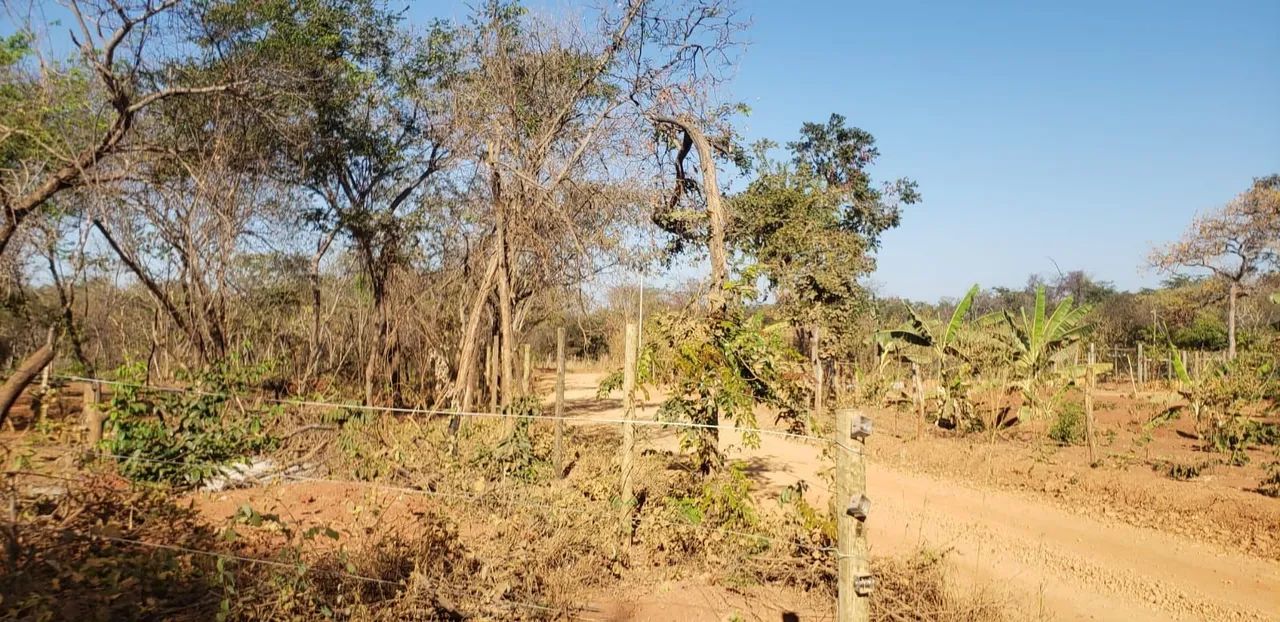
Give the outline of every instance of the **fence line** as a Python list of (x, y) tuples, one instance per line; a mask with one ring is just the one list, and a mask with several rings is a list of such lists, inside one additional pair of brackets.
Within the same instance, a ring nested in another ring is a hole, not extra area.
[[(606, 418), (587, 418), (567, 416), (541, 415), (537, 416), (477, 411), (456, 411), (450, 410), (335, 403), (313, 400), (273, 398), (243, 393), (214, 392), (188, 387), (166, 387), (64, 374), (53, 374), (58, 379), (157, 391), (225, 398), (251, 398), (270, 403), (285, 405), (383, 412), (395, 415), (424, 415), (506, 419), (525, 417), (536, 420), (576, 422), (580, 424), (605, 425), (619, 425), (627, 423), (641, 426), (720, 430), (721, 425), (690, 422), (640, 419)], [(834, 442), (830, 439), (814, 435), (753, 427), (747, 428), (732, 426), (732, 431), (778, 437), (830, 445), (837, 445), (847, 451), (856, 452), (861, 450)]]
[[(430, 490), (362, 481), (312, 477), (282, 472), (265, 478), (261, 478), (242, 473), (247, 478), (261, 484), (270, 483), (272, 478), (303, 482), (334, 484), (349, 484), (386, 492), (454, 499), (473, 502), (493, 501), (511, 506), (545, 508), (546, 503), (524, 502), (511, 498), (504, 499), (484, 493), (474, 494)], [(696, 524), (678, 522), (653, 516), (653, 520), (668, 526), (683, 527), (730, 536), (761, 540), (774, 544), (782, 544), (822, 552), (837, 552), (835, 547), (814, 545), (794, 540), (786, 540), (759, 534)], [(198, 466), (222, 469), (225, 475), (227, 469), (234, 469), (233, 465), (204, 462), (186, 462), (93, 451), (86, 452), (72, 449), (53, 452), (55, 456), (73, 454), (178, 466)], [(581, 513), (583, 509), (566, 507), (565, 509)]]

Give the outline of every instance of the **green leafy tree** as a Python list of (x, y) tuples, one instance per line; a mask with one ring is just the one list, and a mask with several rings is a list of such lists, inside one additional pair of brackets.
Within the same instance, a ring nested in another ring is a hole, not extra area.
[[(659, 408), (659, 419), (693, 423), (703, 427), (684, 428), (680, 447), (693, 455), (699, 472), (708, 474), (724, 465), (716, 426), (727, 420), (743, 428), (757, 428), (755, 407), (762, 405), (771, 409), (779, 421), (796, 431), (805, 428), (806, 391), (795, 379), (803, 373), (804, 359), (790, 346), (786, 323), (767, 323), (762, 312), (749, 313), (745, 303), (755, 298), (754, 273), (748, 270), (742, 281), (730, 281), (726, 293), (727, 305), (723, 317), (710, 319), (693, 305), (683, 311), (658, 315), (649, 333), (651, 342), (642, 355), (640, 382), (663, 376), (673, 378), (670, 395)], [(743, 440), (749, 446), (758, 446), (758, 434), (744, 431)]]
[[(395, 276), (413, 253), (418, 234), (430, 224), (430, 201), (423, 200), (433, 178), (445, 168), (448, 157), (445, 86), (456, 76), (459, 55), (453, 30), (444, 22), (434, 22), (421, 37), (401, 28), (399, 15), (377, 0), (270, 0), (265, 2), (241, 0), (224, 4), (208, 14), (211, 25), (220, 34), (227, 54), (253, 57), (287, 75), (303, 78), (300, 89), (286, 93), (276, 102), (286, 115), (279, 155), (286, 176), (310, 192), (317, 206), (305, 218), (322, 233), (313, 264), (318, 272), (319, 261), (336, 235), (349, 240), (373, 307), (374, 343), (368, 348), (364, 370), (364, 401), (374, 400), (379, 370), (384, 370), (396, 401), (400, 402), (400, 374), (397, 365), (398, 334), (392, 334), (388, 301)], [(318, 288), (313, 286), (313, 343), (319, 320)]]
[(874, 252), (879, 246), (881, 233), (900, 224), (902, 206), (920, 201), (916, 182), (903, 178), (877, 188), (867, 171), (879, 155), (873, 136), (861, 129), (846, 126), (843, 116), (833, 114), (826, 123), (804, 123), (800, 129), (801, 139), (788, 144), (790, 163), (771, 161), (766, 154), (773, 145), (767, 142), (758, 145), (756, 176), (744, 191), (732, 197), (733, 219), (731, 238), (736, 248), (755, 260), (768, 280), (783, 316), (797, 325), (822, 325), (833, 349), (848, 351), (856, 346), (859, 315), (865, 314), (867, 295), (858, 280), (875, 269)]

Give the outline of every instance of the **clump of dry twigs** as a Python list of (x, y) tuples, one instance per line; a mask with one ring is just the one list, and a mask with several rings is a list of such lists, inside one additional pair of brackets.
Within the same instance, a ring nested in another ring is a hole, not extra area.
[(871, 618), (873, 622), (1001, 622), (1007, 619), (1000, 604), (991, 594), (984, 592), (960, 593), (948, 582), (945, 556), (927, 551), (921, 551), (912, 556), (903, 558), (873, 558), (872, 571), (876, 578), (876, 588), (871, 595)]

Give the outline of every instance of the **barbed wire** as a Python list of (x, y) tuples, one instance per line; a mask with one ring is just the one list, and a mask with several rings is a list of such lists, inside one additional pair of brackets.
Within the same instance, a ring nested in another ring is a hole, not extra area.
[(859, 455), (863, 453), (861, 448), (838, 442), (830, 438), (801, 433), (752, 427), (724, 426), (717, 424), (649, 419), (603, 418), (590, 418), (541, 414), (536, 416), (513, 413), (498, 413), (478, 411), (466, 411), (337, 403), (296, 398), (285, 399), (240, 393), (207, 391), (191, 387), (168, 387), (64, 374), (51, 375), (63, 380), (94, 383), (155, 391), (180, 393), (227, 399), (240, 398), (251, 398), (274, 404), (296, 406), (383, 412), (398, 415), (421, 415), (505, 419), (527, 417), (534, 420), (571, 422), (584, 425), (610, 425), (629, 424), (639, 426), (671, 427), (692, 429), (719, 430), (723, 428), (741, 433), (784, 438), (835, 446), (845, 451)]
[[(234, 470), (234, 465), (195, 461), (181, 461), (151, 458), (105, 452), (66, 449), (55, 453), (59, 455), (73, 454), (177, 466), (211, 468), (220, 470), (224, 477), (239, 475), (260, 484), (270, 483), (275, 480), (343, 485), (353, 485), (386, 492), (461, 500), (471, 502), (493, 501), (516, 507), (546, 508), (546, 503), (525, 502), (512, 498), (503, 499), (487, 493), (476, 494), (431, 490), (372, 482), (315, 477), (281, 472), (262, 477)], [(827, 553), (838, 553), (838, 547), (815, 545), (795, 540), (775, 538), (761, 534), (685, 522), (679, 522), (652, 516), (652, 520), (668, 526), (692, 529), (729, 536), (753, 539)], [(584, 514), (585, 508), (566, 507), (562, 509)]]

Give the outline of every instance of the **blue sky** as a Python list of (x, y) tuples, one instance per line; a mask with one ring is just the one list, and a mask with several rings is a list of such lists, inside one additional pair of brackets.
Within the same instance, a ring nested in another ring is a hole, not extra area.
[[(1021, 286), (1029, 274), (1081, 269), (1128, 290), (1158, 283), (1162, 277), (1143, 268), (1150, 245), (1177, 237), (1196, 212), (1223, 204), (1259, 176), (1280, 171), (1280, 2), (885, 2), (740, 0), (743, 13), (753, 21), (729, 96), (753, 108), (741, 127), (747, 139), (792, 140), (803, 121), (823, 121), (834, 111), (876, 136), (883, 156), (873, 172), (880, 180), (905, 176), (918, 180), (925, 201), (908, 208), (901, 227), (885, 235), (873, 281), (884, 294), (926, 299), (960, 295), (971, 284)], [(430, 11), (456, 18), (467, 14), (466, 3), (431, 6)], [(573, 0), (530, 1), (534, 5), (572, 10)], [(696, 266), (671, 276), (678, 279), (699, 271)]]
[(1280, 2), (1074, 2), (1070, 3), (900, 2), (776, 2), (757, 0), (743, 3), (754, 20), (733, 91), (754, 109), (744, 128), (747, 136), (790, 140), (801, 122), (838, 112), (876, 136), (883, 156), (874, 173), (881, 178), (908, 176), (919, 181), (925, 202), (908, 209), (901, 228), (886, 234), (875, 279), (884, 293), (927, 299), (962, 293), (968, 284), (1020, 285), (1030, 272), (1054, 273), (1053, 259), (1063, 270), (1080, 269), (1128, 289), (1155, 283), (1160, 279), (1140, 267), (1151, 243), (1176, 237), (1197, 211), (1220, 205), (1260, 176), (1280, 169)]

